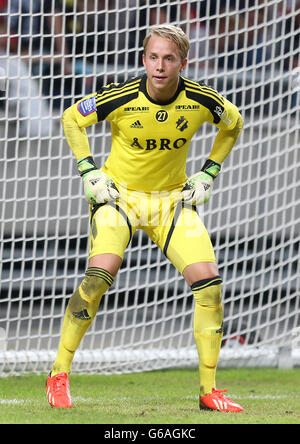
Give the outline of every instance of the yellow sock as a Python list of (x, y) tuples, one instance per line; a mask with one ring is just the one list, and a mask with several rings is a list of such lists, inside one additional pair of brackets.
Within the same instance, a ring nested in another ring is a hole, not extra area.
[(194, 325), (194, 335), (199, 357), (200, 394), (202, 396), (213, 391), (211, 390), (216, 387), (216, 370), (221, 346), (222, 336), (223, 309), (221, 299), (221, 287), (222, 281), (218, 275), (213, 278), (207, 279), (196, 282), (191, 287), (195, 298)]
[(56, 359), (52, 367), (51, 376), (63, 372), (70, 373), (75, 352), (77, 349), (84, 335), (90, 326), (97, 312), (102, 297), (113, 282), (113, 276), (105, 270), (100, 268), (92, 267), (87, 269), (84, 279), (81, 284), (71, 297), (67, 306), (63, 323), (60, 342)]

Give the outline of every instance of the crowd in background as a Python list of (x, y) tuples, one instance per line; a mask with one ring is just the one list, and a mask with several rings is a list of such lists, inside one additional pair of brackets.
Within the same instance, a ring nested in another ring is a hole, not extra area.
[[(299, 66), (299, 53), (300, 5), (298, 0), (288, 0), (275, 5), (274, 2), (258, 2), (254, 0), (223, 0), (179, 1), (140, 0), (138, 9), (136, 0), (0, 0), (0, 65), (7, 70), (9, 60), (9, 77), (17, 77), (21, 75), (31, 83), (22, 93), (26, 96), (30, 87), (32, 93), (48, 98), (35, 104), (35, 112), (39, 115), (52, 112), (53, 108), (60, 108), (63, 97), (63, 108), (69, 105), (74, 99), (95, 90), (95, 73), (99, 67), (113, 65), (118, 68), (141, 65), (142, 42), (150, 25), (161, 23), (169, 23), (180, 24), (190, 37), (191, 45), (189, 57), (190, 63), (201, 68), (205, 67), (220, 72), (236, 71), (253, 67), (259, 69), (275, 63), (280, 70), (291, 70)], [(29, 116), (24, 102), (22, 114)], [(297, 14), (289, 14), (296, 6)], [(40, 80), (37, 87), (36, 81), (31, 78)], [(276, 39), (276, 45), (271, 43)]]

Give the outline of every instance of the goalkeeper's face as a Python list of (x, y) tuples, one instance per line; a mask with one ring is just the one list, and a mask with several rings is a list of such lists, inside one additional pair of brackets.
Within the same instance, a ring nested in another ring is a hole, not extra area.
[(146, 70), (148, 82), (148, 89), (151, 97), (158, 101), (166, 101), (175, 95), (178, 85), (179, 75), (186, 65), (187, 60), (182, 60), (179, 49), (175, 42), (169, 39), (156, 36), (150, 37), (145, 53), (143, 56), (143, 63)]

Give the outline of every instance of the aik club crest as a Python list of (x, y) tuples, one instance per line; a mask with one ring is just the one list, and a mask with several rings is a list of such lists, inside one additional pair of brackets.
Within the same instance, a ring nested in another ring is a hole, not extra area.
[(182, 132), (186, 129), (188, 128), (188, 122), (184, 116), (181, 116), (176, 123), (176, 128)]

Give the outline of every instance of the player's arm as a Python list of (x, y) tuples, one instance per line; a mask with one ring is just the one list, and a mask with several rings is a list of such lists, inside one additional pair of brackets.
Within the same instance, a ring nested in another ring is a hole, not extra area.
[(210, 159), (220, 164), (225, 160), (230, 153), (236, 143), (239, 136), (243, 128), (243, 120), (242, 116), (238, 113), (235, 126), (230, 129), (224, 128), (220, 128), (214, 142), (209, 158)]
[(62, 124), (67, 141), (76, 158), (78, 171), (83, 180), (86, 200), (91, 204), (97, 203), (101, 203), (114, 200), (120, 196), (116, 186), (111, 178), (97, 168), (91, 153), (88, 137), (85, 128), (98, 122), (98, 118), (96, 110), (96, 93), (81, 100), (64, 111), (62, 118)]
[(238, 138), (243, 128), (243, 119), (236, 107), (226, 100), (227, 108), (224, 109), (219, 125), (219, 130), (208, 158), (200, 171), (189, 178), (183, 188), (182, 193), (183, 200), (195, 204), (203, 204), (207, 202), (210, 196), (213, 184), (214, 181), (220, 172), (222, 163), (230, 153)]

